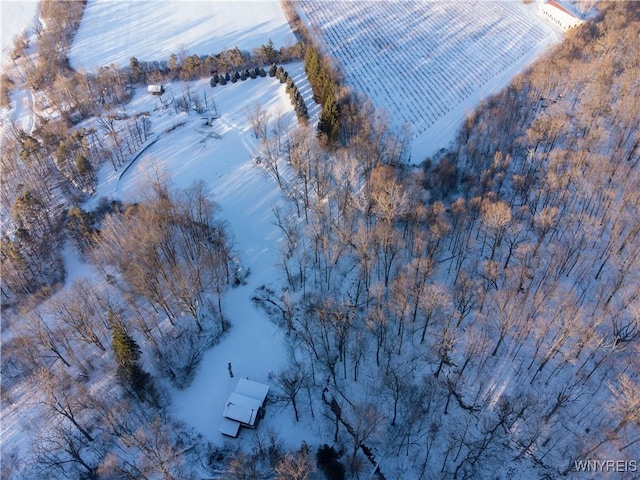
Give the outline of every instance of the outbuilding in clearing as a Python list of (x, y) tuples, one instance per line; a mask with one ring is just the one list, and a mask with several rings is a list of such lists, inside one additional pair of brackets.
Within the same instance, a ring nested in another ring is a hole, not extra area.
[(148, 85), (148, 89), (147, 90), (149, 94), (156, 95), (162, 95), (165, 91), (163, 86), (159, 85), (155, 85), (151, 84), (153, 85)]

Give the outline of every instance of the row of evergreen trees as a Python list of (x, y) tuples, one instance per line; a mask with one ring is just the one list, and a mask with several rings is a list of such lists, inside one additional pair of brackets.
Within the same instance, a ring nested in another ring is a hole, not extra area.
[[(294, 107), (298, 120), (306, 124), (309, 118), (307, 108), (303, 98), (293, 80), (282, 66), (278, 66), (274, 63), (272, 63), (268, 73), (269, 77), (276, 78), (282, 83), (286, 83), (286, 90)], [(258, 77), (267, 77), (267, 72), (261, 67), (256, 67), (251, 69), (246, 69), (242, 71), (236, 71), (232, 73), (226, 72), (223, 76), (215, 73), (210, 80), (210, 84), (213, 88), (218, 85), (226, 85), (228, 82), (235, 83), (239, 80), (245, 81), (249, 78), (254, 79)]]
[(337, 73), (332, 66), (329, 60), (323, 56), (318, 48), (311, 44), (307, 46), (305, 54), (305, 71), (313, 91), (315, 101), (322, 106), (322, 110), (317, 128), (318, 136), (325, 137), (328, 143), (334, 143), (338, 138), (340, 127), (340, 111), (339, 104), (336, 97)]
[(309, 117), (306, 104), (293, 79), (282, 66), (276, 68), (274, 63), (268, 72), (271, 77), (275, 77), (282, 83), (286, 83), (286, 91), (288, 94), (298, 119), (302, 123), (307, 124)]
[(288, 47), (275, 48), (272, 40), (250, 51), (240, 50), (237, 46), (232, 49), (223, 50), (218, 53), (209, 55), (188, 54), (184, 49), (177, 54), (173, 52), (167, 60), (153, 61), (138, 60), (135, 56), (130, 58), (128, 73), (130, 82), (157, 83), (179, 79), (187, 81), (208, 76), (211, 72), (222, 71), (229, 71), (249, 69), (254, 65), (260, 66), (302, 60), (304, 48), (300, 42)]
[(227, 72), (223, 75), (219, 75), (218, 73), (214, 73), (210, 81), (210, 85), (214, 87), (219, 84), (225, 86), (228, 82), (235, 83), (239, 80), (244, 81), (249, 78), (254, 79), (258, 77), (266, 77), (266, 71), (261, 67), (255, 67), (250, 69), (249, 68), (239, 71)]

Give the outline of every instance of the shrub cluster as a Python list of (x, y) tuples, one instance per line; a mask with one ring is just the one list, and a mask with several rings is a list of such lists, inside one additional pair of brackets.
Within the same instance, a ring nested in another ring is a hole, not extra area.
[(251, 68), (246, 68), (242, 70), (237, 70), (223, 74), (214, 73), (211, 78), (210, 85), (214, 87), (218, 85), (225, 85), (229, 82), (235, 83), (239, 80), (245, 81), (250, 78), (254, 79), (258, 77), (266, 77), (267, 74), (264, 68), (256, 66)]

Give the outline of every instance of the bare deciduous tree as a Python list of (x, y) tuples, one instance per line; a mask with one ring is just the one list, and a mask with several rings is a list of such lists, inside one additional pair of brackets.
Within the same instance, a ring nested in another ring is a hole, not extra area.
[(251, 110), (247, 112), (247, 117), (252, 128), (255, 139), (264, 140), (268, 137), (268, 126), (270, 115), (268, 111), (264, 109), (261, 104), (257, 102)]
[(299, 422), (299, 413), (297, 403), (297, 395), (304, 386), (307, 379), (307, 373), (301, 369), (299, 364), (296, 363), (291, 368), (281, 371), (276, 374), (270, 373), (269, 375), (269, 379), (282, 393), (282, 398), (288, 403), (292, 405), (296, 422)]
[(36, 375), (38, 389), (42, 395), (42, 402), (53, 411), (68, 420), (82, 435), (86, 441), (93, 443), (94, 439), (90, 432), (90, 426), (86, 424), (85, 412), (88, 410), (91, 403), (91, 397), (85, 386), (75, 381), (67, 374), (59, 372), (55, 375), (50, 371), (44, 368), (40, 368)]
[(294, 452), (286, 453), (282, 459), (278, 463), (275, 468), (276, 475), (274, 480), (308, 480), (316, 470), (315, 462), (310, 453), (310, 448), (304, 444), (298, 452)]

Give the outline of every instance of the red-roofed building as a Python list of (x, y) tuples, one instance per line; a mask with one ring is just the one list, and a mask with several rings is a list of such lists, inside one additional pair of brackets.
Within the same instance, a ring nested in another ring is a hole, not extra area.
[(578, 18), (569, 10), (558, 3), (554, 0), (548, 0), (540, 4), (540, 13), (546, 18), (564, 31), (567, 31), (579, 25), (584, 22)]

